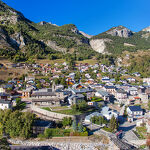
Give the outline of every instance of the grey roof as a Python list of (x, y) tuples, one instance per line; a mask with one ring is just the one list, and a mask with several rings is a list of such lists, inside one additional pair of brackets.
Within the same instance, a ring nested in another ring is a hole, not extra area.
[(3, 104), (11, 104), (11, 101), (7, 100), (2, 100), (4, 99), (0, 100), (0, 103)]
[(84, 95), (82, 94), (75, 94), (77, 95), (73, 95), (69, 97), (69, 99), (78, 98), (76, 99), (80, 98), (84, 98)]
[(34, 97), (35, 96), (55, 96), (57, 95), (53, 92), (35, 92), (31, 95)]
[(115, 89), (115, 87), (113, 86), (103, 86), (107, 89)]
[(133, 91), (137, 91), (137, 88), (135, 87), (131, 87), (127, 90)]
[(128, 92), (124, 91), (126, 90), (120, 89), (115, 90), (118, 92), (116, 93), (121, 93), (126, 94)]
[(54, 102), (62, 100), (58, 98), (52, 98), (50, 99), (32, 99), (32, 102), (48, 102), (53, 101)]
[(84, 93), (93, 92), (95, 90), (91, 88), (83, 88), (85, 89), (81, 89), (75, 90), (77, 89), (73, 89), (71, 90), (75, 93)]
[(109, 93), (107, 91), (99, 90), (98, 93), (103, 96), (109, 96)]

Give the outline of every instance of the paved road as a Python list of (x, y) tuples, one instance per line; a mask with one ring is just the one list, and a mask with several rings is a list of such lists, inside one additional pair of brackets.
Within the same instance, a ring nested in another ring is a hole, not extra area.
[(118, 147), (122, 150), (137, 150), (137, 148), (132, 145), (129, 144), (127, 140), (123, 140), (116, 138), (115, 134), (107, 132), (101, 129), (101, 127), (97, 125), (91, 124), (86, 124), (87, 127), (92, 130), (95, 134), (100, 135), (102, 134), (109, 137), (112, 142)]
[(122, 130), (124, 133), (123, 138), (127, 140), (128, 141), (134, 140), (138, 140), (138, 138), (133, 131), (133, 130), (136, 126), (136, 122), (131, 122), (133, 123), (128, 122), (124, 122), (126, 123), (120, 125), (118, 130)]

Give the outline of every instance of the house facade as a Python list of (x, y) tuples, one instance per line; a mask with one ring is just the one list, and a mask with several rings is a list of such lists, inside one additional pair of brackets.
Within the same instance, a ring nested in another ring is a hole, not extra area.
[(129, 121), (134, 121), (132, 120), (137, 119), (142, 116), (143, 116), (143, 111), (140, 106), (130, 106), (127, 108), (128, 120)]
[(12, 107), (12, 102), (8, 100), (0, 100), (0, 109), (4, 110), (5, 109), (11, 109)]

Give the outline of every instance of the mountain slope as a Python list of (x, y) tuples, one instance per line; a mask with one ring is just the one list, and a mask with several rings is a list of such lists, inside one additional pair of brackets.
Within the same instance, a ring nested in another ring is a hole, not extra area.
[[(76, 27), (75, 25), (71, 24), (60, 26), (45, 22), (35, 23), (25, 18), (22, 13), (19, 12), (8, 6), (4, 3), (0, 1), (0, 42), (1, 46), (0, 55), (5, 56), (9, 58), (14, 58), (17, 52), (17, 58), (19, 54), (19, 56), (24, 57), (24, 59), (27, 59), (32, 56), (41, 57), (45, 57), (49, 54), (70, 53), (76, 53), (77, 57), (84, 57), (88, 58), (94, 54), (89, 44), (89, 39), (80, 33), (80, 32)], [(12, 54), (13, 50), (15, 52)], [(86, 53), (86, 56), (83, 55)]]
[(90, 40), (90, 44), (92, 48), (96, 51), (100, 52), (101, 53), (109, 53), (118, 54), (123, 52), (124, 51), (130, 51), (145, 50), (150, 48), (150, 36), (148, 36), (146, 40), (146, 38), (144, 38), (145, 33), (146, 34), (148, 33), (144, 31), (142, 31), (135, 33), (134, 33), (130, 30), (122, 26), (117, 26), (119, 27), (115, 27), (105, 32), (95, 36)]
[(70, 58), (71, 54), (74, 57), (78, 60), (86, 59), (95, 57), (98, 58), (100, 54), (120, 54), (124, 51), (129, 51), (133, 52), (139, 50), (145, 50), (150, 48), (150, 35), (149, 28), (143, 29), (142, 31), (135, 33), (123, 26), (114, 27), (107, 31), (103, 33), (99, 34), (95, 36), (90, 36), (83, 32), (78, 30), (74, 24), (69, 24), (61, 26), (43, 21), (39, 23), (35, 23), (29, 20), (23, 16), (23, 14), (10, 7), (1, 1), (0, 2), (0, 55), (12, 59), (16, 61), (22, 61), (27, 60), (32, 57), (33, 58), (40, 58), (51, 57), (52, 55), (56, 58), (63, 58), (69, 55)]

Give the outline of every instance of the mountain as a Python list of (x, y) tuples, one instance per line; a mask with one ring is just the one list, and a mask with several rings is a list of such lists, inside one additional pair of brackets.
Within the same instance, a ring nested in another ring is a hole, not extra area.
[(90, 40), (90, 44), (93, 49), (94, 50), (100, 53), (115, 54), (120, 54), (124, 51), (129, 51), (133, 52), (139, 50), (143, 50), (150, 49), (150, 34), (146, 31), (142, 30), (144, 31), (136, 32), (138, 33), (133, 32), (127, 28), (122, 26), (117, 26), (119, 27), (114, 27), (107, 31), (92, 37)]
[(119, 25), (121, 26), (111, 28), (110, 30), (106, 31), (106, 33), (111, 35), (114, 36), (124, 37), (127, 38), (132, 36), (133, 34), (133, 32), (127, 28), (123, 26)]
[(64, 25), (62, 26), (58, 26), (49, 22), (42, 21), (39, 23), (35, 23), (25, 18), (23, 14), (10, 7), (1, 1), (0, 2), (0, 55), (1, 55), (6, 57), (12, 59), (17, 55), (17, 57), (22, 57), (22, 59), (27, 59), (32, 56), (41, 57), (46, 57), (49, 53), (49, 55), (54, 54), (59, 56), (66, 53), (75, 54), (76, 52), (76, 57), (83, 59), (84, 58), (88, 58), (97, 53), (93, 51), (89, 44), (89, 39), (86, 37), (89, 35), (83, 34), (85, 33), (79, 31), (75, 25), (71, 24)]
[(23, 61), (27, 60), (31, 58), (44, 58), (48, 57), (51, 58), (62, 58), (66, 57), (70, 58), (71, 56), (79, 60), (87, 59), (92, 58), (98, 58), (102, 54), (120, 54), (124, 51), (129, 51), (134, 52), (138, 50), (143, 50), (150, 49), (150, 34), (149, 29), (150, 27), (146, 28), (141, 31), (136, 33), (125, 27), (121, 26), (114, 27), (105, 32), (99, 34), (95, 36), (88, 35), (82, 31), (79, 31), (77, 27), (73, 24), (68, 24), (61, 26), (56, 25), (49, 22), (42, 21), (38, 23), (33, 22), (24, 17), (22, 13), (17, 11), (1, 1), (0, 2), (0, 55), (15, 61)]

